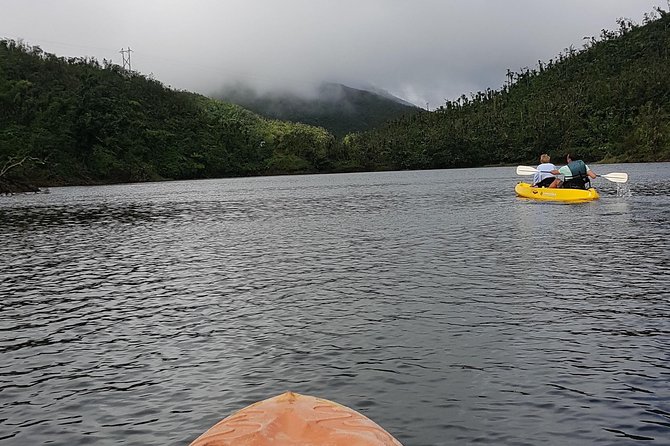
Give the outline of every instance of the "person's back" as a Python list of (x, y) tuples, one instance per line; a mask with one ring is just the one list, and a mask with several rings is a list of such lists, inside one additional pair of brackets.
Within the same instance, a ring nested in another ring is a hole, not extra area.
[(566, 157), (567, 164), (558, 170), (560, 174), (564, 175), (564, 180), (560, 187), (566, 188), (581, 189), (586, 189), (590, 187), (590, 178), (595, 178), (596, 174), (592, 172), (590, 168), (583, 162), (579, 156), (573, 154), (573, 155), (568, 154)]
[(533, 187), (547, 187), (551, 185), (554, 181), (555, 177), (552, 171), (556, 170), (556, 166), (550, 162), (550, 156), (547, 154), (542, 154), (540, 157), (540, 163), (537, 167), (537, 171), (533, 178)]

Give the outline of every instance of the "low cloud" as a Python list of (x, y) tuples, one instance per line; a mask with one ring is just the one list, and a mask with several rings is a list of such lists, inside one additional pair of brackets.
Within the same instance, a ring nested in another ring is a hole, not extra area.
[(616, 29), (616, 18), (626, 17), (638, 22), (660, 2), (649, 0), (564, 0), (557, 2), (530, 0), (471, 0), (467, 2), (436, 0), (282, 0), (182, 0), (115, 1), (65, 0), (54, 2), (31, 0), (5, 0), (0, 18), (0, 36), (25, 39), (28, 43), (60, 55), (105, 58), (121, 63), (120, 47), (133, 48), (131, 61), (133, 69), (153, 76), (170, 86), (209, 94), (235, 82), (242, 82), (264, 91), (279, 89), (300, 92), (314, 91), (323, 82), (338, 82), (353, 86), (373, 85), (421, 106), (428, 104), (433, 108), (461, 95), (502, 86), (507, 69), (516, 70), (553, 57), (571, 45), (581, 49), (584, 36), (598, 36), (602, 29)]

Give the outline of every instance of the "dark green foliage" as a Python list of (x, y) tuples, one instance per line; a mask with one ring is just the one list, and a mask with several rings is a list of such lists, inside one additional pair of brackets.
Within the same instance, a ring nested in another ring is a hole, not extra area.
[(405, 117), (368, 132), (349, 136), (344, 140), (350, 156), (363, 164), (368, 163), (393, 169), (459, 167), (504, 163), (534, 162), (541, 152), (550, 152), (560, 162), (560, 155), (570, 150), (579, 150), (589, 161), (670, 161), (670, 15), (660, 9), (646, 17), (644, 27), (625, 20), (619, 20), (620, 29), (615, 32), (603, 30), (600, 39), (590, 39), (581, 52), (569, 47), (555, 60), (539, 64), (535, 70), (525, 69), (518, 73), (508, 72), (508, 84), (499, 91), (487, 90), (446, 104), (434, 113), (424, 113)]
[(436, 112), (412, 112), (369, 131), (347, 135), (339, 143), (321, 127), (265, 119), (239, 106), (164, 87), (160, 82), (104, 61), (78, 58), (64, 59), (12, 41), (0, 40), (0, 191), (30, 189), (27, 185), (81, 184), (287, 173), (465, 167), (504, 163), (534, 162), (540, 153), (549, 152), (558, 163), (563, 152), (577, 150), (589, 161), (670, 161), (670, 14), (658, 9), (655, 17), (648, 16), (642, 27), (621, 19), (619, 31), (603, 31), (599, 39), (590, 39), (583, 50), (567, 49), (555, 59), (518, 73), (508, 72), (509, 82), (499, 91), (489, 90), (448, 102)]
[(157, 81), (111, 64), (90, 59), (64, 59), (12, 41), (0, 41), (0, 178), (28, 179), (37, 184), (83, 184), (248, 175), (271, 173), (315, 172), (329, 165), (326, 159), (334, 144), (334, 138), (321, 128), (266, 120), (238, 106), (208, 99), (199, 95), (168, 89)]

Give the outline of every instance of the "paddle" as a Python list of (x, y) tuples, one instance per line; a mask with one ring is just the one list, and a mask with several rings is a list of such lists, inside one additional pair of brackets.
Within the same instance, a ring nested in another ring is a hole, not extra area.
[(602, 177), (610, 181), (617, 183), (626, 183), (628, 180), (628, 174), (626, 173), (608, 173), (610, 174), (597, 175), (597, 177)]
[[(516, 172), (517, 175), (533, 175), (539, 171), (537, 169), (533, 167), (521, 165), (517, 167)], [(547, 172), (545, 173), (549, 173), (551, 172)]]
[[(597, 175), (597, 177), (601, 177), (613, 182), (618, 183), (626, 183), (628, 180), (628, 173), (608, 173), (610, 174)], [(538, 172), (536, 168), (528, 166), (518, 166), (516, 170), (516, 175), (532, 175)], [(548, 171), (544, 173), (549, 173)]]

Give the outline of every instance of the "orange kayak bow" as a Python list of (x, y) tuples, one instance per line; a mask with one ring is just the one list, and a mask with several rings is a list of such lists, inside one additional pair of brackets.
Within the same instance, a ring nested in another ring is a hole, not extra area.
[(279, 395), (253, 404), (222, 420), (196, 439), (191, 446), (368, 446), (402, 446), (400, 442), (371, 420), (356, 411), (331, 401), (290, 392)]

